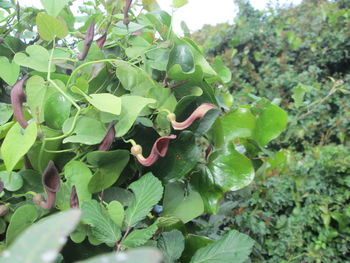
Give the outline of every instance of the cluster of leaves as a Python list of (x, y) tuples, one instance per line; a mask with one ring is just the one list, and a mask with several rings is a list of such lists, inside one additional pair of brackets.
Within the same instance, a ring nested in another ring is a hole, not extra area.
[(206, 34), (212, 31), (208, 27), (193, 35), (193, 38), (203, 45), (209, 57), (220, 57), (230, 68), (232, 72), (232, 81), (229, 85), (230, 89), (236, 96), (241, 98), (238, 103), (252, 100), (248, 93), (273, 99), (279, 100), (284, 109), (288, 109), (291, 123), (287, 133), (280, 140), (286, 148), (292, 144), (299, 152), (309, 145), (332, 143), (347, 143), (349, 131), (349, 60), (350, 56), (348, 52), (350, 46), (349, 36), (350, 8), (341, 1), (305, 1), (296, 7), (280, 8), (272, 8), (263, 11), (255, 10), (247, 0), (235, 1), (239, 8), (233, 27), (220, 26), (221, 31), (213, 37)]
[(198, 225), (202, 224), (202, 228), (198, 233), (214, 237), (222, 235), (223, 230), (236, 228), (250, 235), (257, 243), (253, 252), (253, 262), (345, 262), (349, 259), (350, 205), (349, 207), (350, 189), (349, 148), (339, 145), (327, 145), (294, 155), (286, 150), (281, 151), (267, 161), (268, 165), (260, 169), (254, 182), (251, 186), (234, 193), (229, 194), (218, 215), (212, 215), (209, 220), (199, 220)]
[[(285, 129), (287, 122), (287, 113), (268, 100), (259, 98), (250, 104), (232, 106), (232, 97), (226, 89), (215, 88), (216, 84), (230, 82), (230, 73), (221, 60), (215, 60), (212, 66), (206, 61), (197, 45), (190, 39), (177, 37), (172, 30), (172, 17), (159, 9), (156, 1), (135, 2), (129, 1), (89, 1), (73, 15), (68, 0), (47, 1), (41, 0), (44, 10), (15, 6), (10, 1), (0, 1), (1, 19), (5, 24), (1, 29), (0, 58), (3, 65), (0, 70), (1, 106), (0, 124), (1, 152), (0, 174), (1, 186), (1, 216), (0, 221), (4, 262), (54, 262), (68, 234), (71, 239), (61, 253), (65, 261), (70, 262), (115, 249), (123, 262), (123, 250), (144, 246), (159, 247), (165, 262), (243, 262), (248, 258), (254, 242), (247, 236), (232, 230), (216, 241), (193, 233), (190, 222), (204, 213), (216, 213), (225, 192), (241, 190), (253, 181), (256, 169), (263, 165), (266, 145)], [(173, 1), (174, 7), (179, 7), (187, 1)], [(149, 262), (160, 262), (155, 255)], [(57, 210), (64, 211), (56, 215), (48, 216)], [(93, 259), (84, 262), (101, 262)], [(115, 260), (115, 252), (109, 259)]]

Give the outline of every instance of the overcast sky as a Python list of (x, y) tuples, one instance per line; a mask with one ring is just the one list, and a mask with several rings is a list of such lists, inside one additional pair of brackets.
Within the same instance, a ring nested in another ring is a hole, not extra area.
[[(188, 4), (176, 10), (173, 15), (173, 25), (175, 33), (182, 33), (180, 25), (181, 21), (184, 21), (192, 32), (199, 29), (206, 24), (215, 25), (219, 23), (226, 23), (224, 22), (232, 23), (236, 9), (233, 0), (188, 0)], [(172, 0), (157, 0), (162, 9), (172, 14)], [(264, 9), (269, 1), (270, 0), (249, 0), (255, 8)], [(36, 7), (42, 7), (40, 0), (19, 0), (21, 5), (32, 5)], [(279, 4), (297, 4), (301, 2), (301, 0), (279, 0)], [(81, 5), (85, 0), (75, 0), (73, 5)]]

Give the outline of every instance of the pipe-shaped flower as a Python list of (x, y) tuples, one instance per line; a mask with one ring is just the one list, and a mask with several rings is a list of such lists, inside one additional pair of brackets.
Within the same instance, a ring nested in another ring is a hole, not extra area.
[(139, 145), (135, 145), (131, 148), (131, 152), (143, 166), (150, 166), (154, 164), (158, 159), (160, 157), (164, 157), (167, 153), (170, 140), (175, 139), (176, 139), (176, 135), (172, 135), (168, 136), (164, 136), (157, 139), (154, 143), (151, 152), (147, 158), (145, 158), (142, 154), (142, 147)]
[(207, 103), (203, 103), (194, 111), (193, 112), (185, 121), (181, 122), (177, 122), (176, 119), (176, 115), (173, 113), (171, 113), (167, 115), (167, 119), (171, 122), (172, 127), (176, 130), (181, 130), (185, 129), (191, 125), (196, 119), (200, 120), (205, 116), (208, 111), (214, 109), (218, 107), (214, 105)]
[(99, 48), (102, 49), (107, 37), (107, 33), (106, 31), (103, 35), (96, 40), (96, 43)]
[(108, 151), (110, 148), (114, 140), (116, 134), (114, 126), (115, 122), (111, 122), (113, 123), (110, 123), (106, 134), (102, 141), (101, 142), (99, 146), (98, 151)]
[(27, 76), (16, 82), (11, 91), (11, 102), (13, 109), (14, 115), (21, 127), (25, 129), (28, 125), (28, 122), (25, 120), (24, 115), (22, 109), (22, 105), (26, 100), (26, 96), (24, 92), (24, 88), (23, 87), (25, 82), (29, 77)]
[(47, 200), (45, 201), (42, 195), (38, 195), (34, 196), (33, 201), (38, 205), (44, 209), (48, 210), (52, 208), (54, 206), (56, 199), (56, 194), (59, 189), (60, 185), (60, 176), (58, 171), (53, 162), (54, 161), (50, 161), (48, 164), (47, 168), (45, 170), (42, 178), (42, 182), (45, 190), (47, 194)]
[(92, 20), (89, 25), (88, 29), (87, 29), (85, 37), (83, 51), (77, 56), (78, 60), (84, 60), (86, 57), (89, 51), (91, 45), (93, 41), (94, 35), (94, 29), (95, 23), (94, 25), (94, 20)]
[(130, 22), (128, 15), (129, 10), (132, 2), (132, 0), (126, 0), (125, 4), (124, 13), (123, 11), (124, 17), (123, 23), (126, 25), (128, 25)]
[(76, 191), (76, 187), (74, 186), (73, 185), (70, 197), (70, 208), (79, 208), (79, 201), (78, 196)]

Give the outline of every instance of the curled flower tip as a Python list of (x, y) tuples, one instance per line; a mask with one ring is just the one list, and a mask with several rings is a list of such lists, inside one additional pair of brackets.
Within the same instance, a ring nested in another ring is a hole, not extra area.
[(110, 148), (114, 140), (116, 134), (114, 126), (115, 123), (113, 121), (109, 126), (107, 132), (105, 136), (101, 142), (99, 146), (98, 151), (108, 151)]
[(42, 208), (47, 210), (52, 208), (54, 206), (56, 198), (56, 193), (59, 189), (60, 185), (60, 178), (59, 173), (52, 160), (48, 164), (47, 168), (45, 170), (42, 178), (42, 182), (45, 190), (47, 194), (47, 200), (45, 201), (43, 197), (39, 195), (35, 198), (33, 200), (35, 203), (42, 207)]
[(130, 22), (128, 14), (132, 1), (133, 0), (126, 0), (125, 4), (124, 13), (123, 11), (124, 17), (123, 23), (126, 25), (128, 25)]
[(99, 48), (102, 49), (107, 37), (107, 33), (104, 33), (101, 37), (96, 40), (96, 43)]
[(13, 109), (14, 115), (18, 122), (21, 126), (22, 128), (26, 128), (28, 126), (28, 122), (25, 120), (22, 108), (23, 102), (27, 101), (26, 100), (26, 97), (24, 91), (24, 85), (25, 81), (30, 77), (27, 76), (16, 82), (16, 84), (12, 87), (11, 94), (11, 102)]
[(70, 208), (79, 208), (79, 201), (78, 196), (76, 191), (76, 187), (74, 185), (72, 188), (70, 199)]
[(91, 45), (93, 41), (94, 35), (94, 29), (95, 23), (94, 25), (94, 20), (92, 20), (89, 25), (88, 29), (87, 29), (85, 37), (83, 51), (77, 56), (78, 60), (84, 60), (86, 57), (89, 51)]
[(145, 158), (142, 154), (142, 147), (139, 145), (135, 145), (131, 148), (131, 152), (143, 166), (150, 166), (154, 164), (158, 159), (160, 157), (164, 157), (167, 153), (170, 140), (175, 139), (176, 139), (176, 135), (172, 135), (168, 136), (164, 136), (157, 139), (154, 143), (151, 152), (147, 158)]
[(167, 119), (171, 122), (172, 126), (175, 130), (181, 130), (185, 129), (191, 125), (196, 119), (200, 120), (205, 116), (208, 111), (214, 109), (218, 107), (214, 105), (207, 103), (203, 103), (194, 111), (193, 112), (185, 121), (181, 122), (177, 122), (176, 119), (176, 115), (173, 113), (171, 113), (167, 115)]

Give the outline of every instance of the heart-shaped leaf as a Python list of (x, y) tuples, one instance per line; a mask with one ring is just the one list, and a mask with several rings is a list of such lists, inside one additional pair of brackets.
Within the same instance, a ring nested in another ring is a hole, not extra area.
[(0, 78), (1, 78), (9, 85), (14, 85), (18, 79), (20, 68), (16, 63), (10, 63), (7, 57), (2, 56), (1, 58), (0, 56), (0, 66), (1, 64), (0, 71)]
[(56, 1), (48, 0), (41, 0), (41, 2), (45, 9), (48, 14), (52, 16), (56, 17), (61, 11), (70, 1), (71, 0), (54, 0)]
[(41, 38), (48, 41), (53, 39), (56, 37), (63, 38), (68, 34), (68, 30), (64, 23), (63, 23), (55, 17), (48, 15), (44, 13), (39, 13), (36, 18), (36, 25), (37, 23), (39, 33)]
[(0, 104), (0, 125), (2, 125), (6, 123), (11, 117), (13, 113), (12, 105), (11, 104), (1, 103)]
[(56, 92), (51, 95), (46, 101), (44, 107), (44, 111), (45, 123), (51, 128), (59, 130), (61, 129), (63, 124), (65, 121), (70, 115), (71, 107), (71, 103), (60, 93)]
[(36, 139), (37, 135), (37, 127), (35, 122), (30, 123), (23, 131), (21, 127), (18, 122), (10, 129), (2, 144), (1, 148), (1, 152), (6, 168), (7, 172), (10, 173), (19, 160), (27, 153), (34, 143)]
[(121, 98), (120, 98), (108, 93), (102, 93), (98, 94), (92, 94), (88, 96), (84, 96), (94, 107), (103, 112), (112, 113), (110, 114), (118, 115), (120, 114), (122, 106)]
[[(43, 47), (39, 45), (31, 45), (26, 48), (26, 54), (22, 52), (16, 53), (14, 57), (14, 62), (19, 65), (22, 66), (34, 69), (35, 70), (42, 72), (48, 72), (49, 56), (49, 52)], [(51, 63), (50, 71), (53, 72), (55, 71), (55, 65)]]

